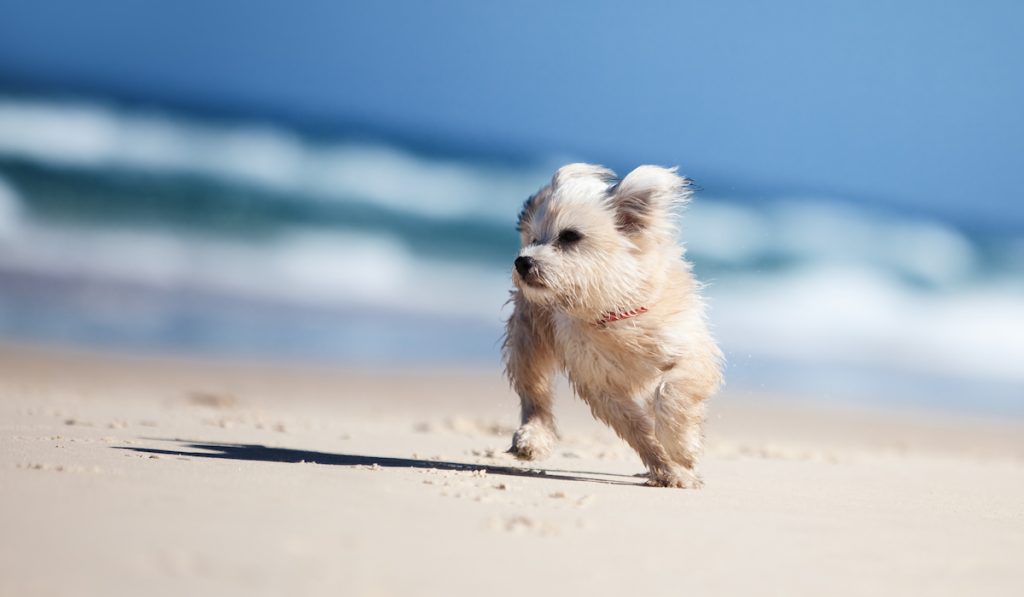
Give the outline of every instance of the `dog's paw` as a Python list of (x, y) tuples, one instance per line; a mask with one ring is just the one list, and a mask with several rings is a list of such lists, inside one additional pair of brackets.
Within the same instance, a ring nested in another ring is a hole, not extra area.
[(507, 451), (521, 460), (537, 460), (545, 458), (550, 454), (556, 440), (556, 435), (552, 430), (540, 425), (528, 423), (520, 427), (514, 434), (511, 448)]
[(703, 482), (699, 475), (690, 469), (679, 468), (668, 471), (651, 472), (645, 485), (655, 487), (666, 487), (692, 489), (698, 489), (703, 487)]

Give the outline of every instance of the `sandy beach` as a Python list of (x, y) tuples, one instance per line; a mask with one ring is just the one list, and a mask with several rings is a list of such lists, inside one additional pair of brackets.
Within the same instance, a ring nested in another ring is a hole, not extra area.
[(563, 389), (559, 409), (563, 440), (551, 459), (526, 465), (505, 455), (518, 404), (497, 370), (350, 370), (261, 363), (233, 363), (102, 354), (6, 345), (0, 356), (0, 595), (314, 595), (759, 595), (1024, 595), (1024, 423), (959, 415), (894, 411), (723, 392), (713, 403), (704, 465), (705, 490), (695, 491), (642, 488), (640, 460)]

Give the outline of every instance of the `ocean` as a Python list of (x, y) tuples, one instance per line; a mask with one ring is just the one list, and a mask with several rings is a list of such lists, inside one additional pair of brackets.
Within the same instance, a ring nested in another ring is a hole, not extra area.
[[(558, 165), (588, 156), (536, 155), (522, 157), (421, 146), (386, 136), (315, 135), (280, 122), (210, 118), (184, 112), (127, 107), (96, 99), (70, 99), (0, 95), (0, 339), (230, 358), (274, 358), (350, 366), (494, 366), (500, 363), (500, 338), (517, 241), (513, 223), (523, 199), (545, 183)], [(711, 186), (699, 192), (681, 220), (687, 255), (706, 286), (714, 329), (728, 357), (727, 387), (731, 393), (794, 395), (815, 400), (852, 400), (1023, 416), (1024, 401), (1024, 231), (956, 222), (845, 197), (779, 193), (737, 196)]]

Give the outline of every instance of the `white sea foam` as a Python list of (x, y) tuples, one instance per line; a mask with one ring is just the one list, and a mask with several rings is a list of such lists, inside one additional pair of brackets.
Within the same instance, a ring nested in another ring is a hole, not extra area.
[(204, 176), (262, 187), (315, 199), (369, 201), (398, 210), (435, 217), (505, 217), (550, 177), (550, 167), (522, 168), (466, 164), (457, 160), (424, 158), (395, 147), (369, 143), (314, 144), (286, 130), (267, 125), (214, 125), (153, 113), (121, 113), (97, 104), (76, 104), (0, 99), (0, 153), (62, 166), (87, 167), (115, 167)]
[(498, 309), (507, 296), (510, 274), (496, 269), (415, 257), (397, 241), (380, 236), (297, 232), (266, 243), (246, 243), (206, 237), (194, 237), (162, 231), (68, 227), (25, 222), (13, 237), (0, 239), (0, 268), (56, 278), (83, 277), (100, 283), (141, 284), (158, 290), (193, 289), (240, 298), (276, 300), (300, 306), (339, 307), (360, 304), (426, 314), (447, 315), (489, 322), (498, 322)]
[(923, 293), (907, 287), (891, 276), (873, 269), (835, 265), (820, 265), (790, 272), (767, 275), (742, 275), (714, 285), (710, 291), (718, 333), (727, 347), (736, 354), (750, 353), (813, 362), (830, 362), (912, 370), (920, 372), (1024, 383), (1024, 334), (1024, 281), (1005, 278), (953, 291)]
[(686, 242), (693, 252), (724, 262), (742, 266), (764, 256), (774, 255), (799, 262), (863, 265), (888, 269), (939, 286), (958, 283), (975, 272), (979, 261), (974, 246), (961, 232), (939, 222), (877, 214), (834, 201), (809, 199), (767, 202), (757, 205), (740, 205), (724, 200), (696, 201), (684, 220)]

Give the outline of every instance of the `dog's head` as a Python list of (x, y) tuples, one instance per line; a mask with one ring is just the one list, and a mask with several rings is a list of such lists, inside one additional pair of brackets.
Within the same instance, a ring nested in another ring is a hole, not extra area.
[(559, 169), (550, 183), (525, 202), (517, 223), (522, 245), (513, 267), (513, 281), (528, 301), (545, 304), (586, 316), (609, 311), (636, 307), (660, 281), (669, 260), (678, 260), (680, 255), (673, 212), (690, 198), (689, 181), (676, 174), (676, 170), (653, 166), (639, 166), (619, 182), (611, 170), (591, 164), (570, 164)]

